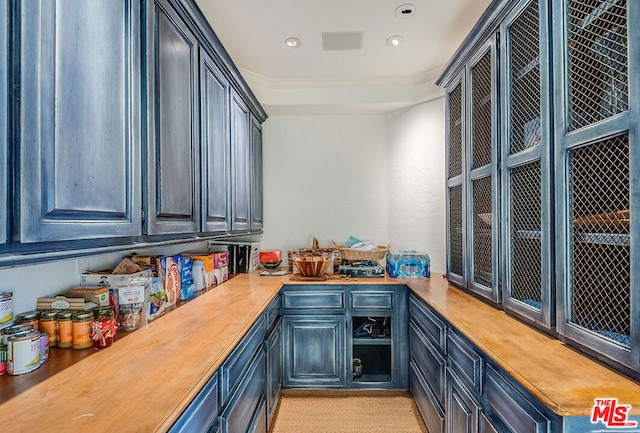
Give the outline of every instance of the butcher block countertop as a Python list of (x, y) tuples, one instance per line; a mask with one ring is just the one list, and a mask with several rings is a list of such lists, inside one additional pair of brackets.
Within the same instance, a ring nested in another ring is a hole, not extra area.
[[(287, 277), (260, 277), (257, 272), (236, 277), (148, 324), (143, 328), (117, 340), (112, 347), (101, 351), (86, 350), (69, 367), (55, 370), (54, 366), (74, 349), (54, 349), (50, 360), (35, 372), (22, 376), (0, 376), (0, 431), (31, 432), (89, 431), (94, 432), (166, 432), (235, 347), (284, 284), (302, 284)], [(303, 284), (405, 284), (551, 410), (560, 416), (589, 416), (595, 398), (617, 398), (621, 404), (632, 404), (631, 415), (640, 415), (640, 384), (617, 373), (578, 353), (561, 342), (538, 331), (473, 297), (449, 285), (441, 275), (433, 274), (429, 280), (380, 278), (366, 279), (331, 279), (325, 282), (312, 282)]]

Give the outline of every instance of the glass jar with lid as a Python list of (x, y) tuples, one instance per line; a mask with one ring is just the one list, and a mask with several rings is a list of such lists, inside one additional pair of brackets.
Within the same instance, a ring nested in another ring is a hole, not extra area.
[(72, 349), (82, 349), (90, 347), (94, 344), (91, 338), (91, 322), (94, 317), (94, 311), (79, 311), (74, 313), (72, 317), (73, 325)]

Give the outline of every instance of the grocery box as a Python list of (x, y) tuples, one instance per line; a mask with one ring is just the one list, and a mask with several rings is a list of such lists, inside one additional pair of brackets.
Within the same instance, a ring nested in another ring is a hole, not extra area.
[(154, 256), (135, 255), (131, 257), (132, 261), (141, 266), (145, 269), (151, 270), (153, 274), (153, 277), (157, 277), (157, 274), (155, 258)]
[(80, 297), (73, 297), (58, 296), (54, 297), (41, 297), (37, 299), (36, 309), (39, 311), (46, 310), (61, 310), (84, 311), (92, 308), (92, 304), (85, 302), (84, 298)]
[(156, 269), (159, 277), (163, 279), (167, 300), (166, 305), (168, 306), (175, 305), (179, 299), (181, 294), (182, 255), (176, 255), (175, 256), (157, 257), (155, 258), (156, 264)]
[(150, 284), (152, 276), (152, 271), (147, 269), (133, 274), (111, 274), (111, 270), (107, 271), (87, 271), (81, 275), (81, 287), (92, 286), (109, 286), (113, 288), (129, 286), (144, 285)]
[(95, 304), (98, 306), (107, 306), (110, 304), (109, 299), (109, 286), (85, 286), (81, 287), (73, 288), (67, 291), (67, 295), (70, 297), (82, 297), (85, 302), (90, 302)]
[(204, 264), (204, 270), (205, 286), (210, 289), (216, 285), (216, 278), (214, 274), (214, 269), (228, 268), (228, 251), (213, 252), (208, 252), (188, 251), (181, 254), (184, 256), (188, 256), (195, 260), (201, 260)]
[(219, 268), (214, 270), (214, 274), (215, 284), (217, 285), (221, 284), (229, 279), (229, 276), (228, 267), (224, 266), (225, 267)]

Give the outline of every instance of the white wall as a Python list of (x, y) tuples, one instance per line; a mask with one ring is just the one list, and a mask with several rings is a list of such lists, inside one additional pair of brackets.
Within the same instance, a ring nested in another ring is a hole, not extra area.
[(444, 102), (442, 98), (412, 108), (384, 115), (271, 116), (263, 126), (264, 192), (265, 199), (263, 249), (280, 249), (285, 253), (289, 248), (310, 247), (313, 237), (317, 237), (321, 247), (329, 247), (331, 240), (341, 243), (351, 235), (382, 244), (390, 243), (393, 250), (416, 249), (430, 253), (433, 272), (445, 272), (444, 153)]
[(268, 119), (263, 126), (264, 195), (265, 199), (263, 249), (280, 249), (284, 252), (291, 248), (311, 247), (313, 236), (317, 238), (321, 247), (329, 247), (331, 241), (343, 242), (351, 235), (381, 243), (387, 241), (387, 206), (385, 161), (386, 155), (386, 117), (382, 115), (327, 115), (323, 116), (275, 116)]
[(441, 273), (445, 272), (446, 227), (445, 198), (445, 116), (444, 97), (406, 110), (389, 114), (387, 122), (387, 136), (388, 218), (389, 222), (388, 237), (392, 245), (392, 249), (415, 250), (427, 252), (431, 260), (431, 271)]

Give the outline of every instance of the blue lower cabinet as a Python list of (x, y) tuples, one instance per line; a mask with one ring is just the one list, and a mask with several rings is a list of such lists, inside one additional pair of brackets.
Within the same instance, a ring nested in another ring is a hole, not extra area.
[(264, 350), (260, 350), (250, 365), (235, 391), (231, 396), (227, 404), (223, 409), (221, 417), (222, 433), (246, 433), (254, 431), (262, 431), (266, 430), (266, 416), (261, 417), (264, 425), (260, 425), (260, 413), (264, 412), (264, 395), (266, 383), (266, 359)]
[(267, 423), (267, 428), (269, 428), (274, 414), (277, 407), (282, 386), (283, 372), (283, 343), (282, 320), (279, 319), (265, 341), (267, 370), (266, 387), (266, 401)]
[(268, 429), (267, 424), (267, 405), (265, 400), (263, 400), (255, 414), (254, 418), (247, 433), (267, 433)]
[(447, 371), (447, 403), (446, 407), (447, 419), (447, 433), (474, 433), (478, 432), (478, 424), (482, 408), (481, 404), (477, 398), (453, 372), (450, 370)]
[(446, 381), (446, 359), (433, 346), (426, 338), (420, 329), (414, 324), (412, 319), (409, 328), (409, 347), (410, 355), (413, 360), (417, 368), (423, 376), (426, 383), (442, 407), (445, 403)]
[(214, 427), (219, 411), (219, 402), (218, 398), (219, 392), (218, 374), (216, 373), (209, 381), (176, 422), (170, 429), (170, 433), (181, 433), (204, 432)]
[(428, 429), (429, 433), (443, 433), (445, 430), (445, 415), (438, 401), (430, 388), (427, 384), (419, 369), (413, 361), (411, 361), (409, 375), (410, 390), (423, 419)]
[(486, 399), (491, 411), (491, 416), (495, 424), (500, 424), (504, 426), (502, 430), (518, 433), (548, 433), (553, 431), (552, 414), (545, 415), (539, 407), (534, 403), (532, 398), (526, 396), (512, 384), (511, 380), (504, 376), (491, 366), (487, 366), (487, 371), (485, 387)]
[(283, 386), (292, 388), (327, 387), (341, 388), (346, 386), (346, 319), (344, 315), (317, 315), (289, 316), (285, 315), (283, 319), (284, 333), (284, 371)]

